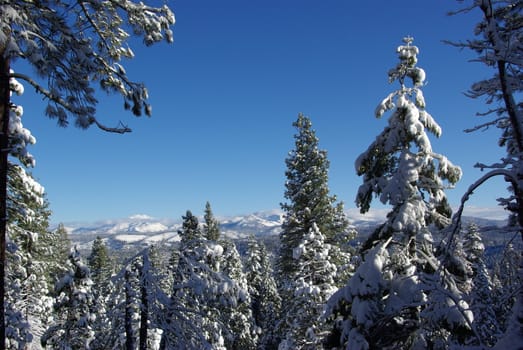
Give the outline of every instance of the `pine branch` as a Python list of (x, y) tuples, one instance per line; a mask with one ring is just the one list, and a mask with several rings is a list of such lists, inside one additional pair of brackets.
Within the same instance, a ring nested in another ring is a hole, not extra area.
[[(27, 75), (19, 73), (11, 73), (10, 76), (11, 77), (23, 80), (27, 82), (36, 89), (37, 93), (41, 94), (50, 100), (56, 103), (75, 115), (79, 114), (78, 110), (73, 106), (68, 103), (64, 99), (48, 90)], [(95, 125), (102, 130), (108, 132), (114, 133), (118, 133), (122, 134), (131, 132), (133, 130), (120, 122), (120, 127), (108, 127), (99, 122), (96, 118), (92, 117), (88, 119), (90, 123)]]

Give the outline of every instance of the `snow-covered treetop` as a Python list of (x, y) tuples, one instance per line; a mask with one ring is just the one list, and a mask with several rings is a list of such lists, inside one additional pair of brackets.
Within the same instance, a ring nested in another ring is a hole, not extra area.
[(144, 111), (149, 116), (152, 108), (147, 102), (148, 94), (144, 84), (134, 82), (129, 79), (121, 63), (123, 58), (133, 58), (134, 54), (128, 44), (128, 40), (131, 34), (142, 36), (145, 44), (149, 45), (164, 39), (169, 42), (173, 42), (173, 35), (170, 27), (175, 21), (173, 12), (165, 5), (158, 7), (152, 7), (140, 2), (128, 0), (87, 0), (79, 2), (64, 0), (53, 0), (42, 2), (11, 0), (0, 2), (0, 56), (11, 59), (11, 64), (15, 64), (17, 60), (22, 59), (29, 63), (47, 86), (32, 78), (27, 74), (13, 73), (12, 76), (26, 81), (48, 99), (47, 115), (58, 120), (59, 125), (64, 126), (69, 124), (69, 117), (73, 118), (77, 127), (86, 128), (94, 124), (107, 131), (120, 132), (130, 131), (126, 126), (108, 128), (99, 123), (95, 116), (97, 101), (94, 94), (97, 83), (104, 91), (120, 93), (124, 98), (124, 106), (138, 116)]
[(398, 56), (400, 60), (399, 64), (394, 68), (389, 71), (389, 82), (393, 82), (398, 79), (403, 86), (405, 77), (407, 76), (411, 78), (414, 86), (421, 87), (425, 80), (425, 74), (424, 70), (416, 66), (417, 60), (417, 56), (419, 53), (419, 49), (415, 46), (411, 46), (414, 39), (409, 36), (402, 39), (406, 45), (402, 45), (397, 48)]
[[(397, 51), (400, 62), (388, 72), (389, 82), (399, 81), (400, 85), (399, 89), (389, 94), (378, 106), (375, 113), (376, 117), (381, 117), (385, 112), (392, 111), (388, 124), (366, 151), (357, 158), (355, 165), (358, 175), (364, 176), (364, 182), (359, 189), (356, 201), (362, 212), (368, 211), (373, 197), (377, 195), (383, 204), (392, 204), (395, 215), (389, 216), (389, 222), (394, 230), (407, 230), (413, 232), (432, 222), (443, 223), (443, 217), (451, 214), (443, 191), (461, 178), (461, 169), (450, 162), (445, 156), (433, 152), (427, 131), (439, 138), (442, 129), (425, 109), (426, 103), (421, 89), (425, 80), (425, 71), (417, 66), (419, 49), (412, 45), (413, 37), (403, 38), (405, 44), (398, 47)], [(412, 85), (408, 87), (404, 78), (410, 78)]]

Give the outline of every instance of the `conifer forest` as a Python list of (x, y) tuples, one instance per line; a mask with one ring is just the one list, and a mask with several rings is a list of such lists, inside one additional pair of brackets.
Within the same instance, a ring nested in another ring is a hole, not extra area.
[[(175, 244), (156, 244), (121, 254), (112, 250), (100, 236), (87, 254), (72, 244), (65, 225), (51, 226), (52, 213), (42, 185), (30, 174), (36, 158), (30, 153), (36, 139), (23, 124), (23, 108), (12, 98), (30, 87), (44, 98), (43, 114), (65, 126), (100, 129), (105, 132), (124, 134), (130, 131), (125, 124), (110, 128), (96, 118), (97, 90), (123, 96), (125, 108), (137, 116), (151, 113), (146, 86), (128, 77), (121, 60), (135, 56), (125, 41), (131, 36), (140, 37), (146, 45), (173, 41), (174, 13), (167, 5), (157, 7), (140, 2), (113, 0), (61, 1), (0, 0), (0, 258), (2, 275), (0, 333), (3, 349), (92, 349), (224, 349), (337, 349), (360, 350), (395, 349), (523, 349), (523, 101), (523, 0), (461, 0), (462, 10), (450, 14), (457, 17), (476, 9), (481, 15), (470, 39), (445, 44), (473, 52), (492, 75), (474, 83), (466, 95), (485, 102), (485, 111), (476, 111), (483, 119), (468, 131), (496, 128), (500, 142), (484, 147), (503, 148), (504, 157), (494, 164), (479, 164), (484, 174), (471, 184), (454, 212), (445, 193), (462, 178), (462, 170), (430, 143), (443, 132), (431, 114), (422, 91), (431, 72), (425, 72), (414, 34), (397, 40), (397, 59), (383, 75), (384, 83), (389, 82), (390, 94), (376, 97), (375, 117), (387, 119), (386, 125), (356, 159), (354, 170), (362, 180), (354, 197), (361, 214), (369, 211), (377, 202), (390, 208), (385, 219), (362, 239), (357, 227), (350, 225), (344, 205), (329, 189), (327, 150), (321, 148), (311, 119), (300, 112), (294, 122), (294, 146), (284, 160), (286, 181), (282, 185), (282, 224), (273, 246), (253, 236), (241, 244), (223, 234), (210, 202), (203, 203), (205, 216), (199, 217), (186, 210)], [(505, 180), (508, 193), (497, 201), (507, 210), (508, 223), (502, 230), (510, 239), (501, 251), (487, 255), (481, 226), (463, 221), (463, 210), (471, 194), (494, 177)], [(14, 69), (20, 60), (32, 67), (40, 79)]]

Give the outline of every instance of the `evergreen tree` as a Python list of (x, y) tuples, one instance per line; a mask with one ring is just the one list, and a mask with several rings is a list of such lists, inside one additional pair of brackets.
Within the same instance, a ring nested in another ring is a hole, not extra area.
[(91, 273), (91, 278), (94, 284), (94, 288), (98, 296), (99, 295), (105, 295), (106, 289), (106, 285), (109, 281), (113, 272), (112, 263), (106, 245), (102, 238), (98, 236), (94, 241), (92, 247), (91, 254), (88, 258), (88, 263)]
[[(457, 182), (461, 175), (461, 170), (448, 161), (446, 157), (433, 151), (426, 130), (439, 137), (442, 130), (425, 109), (426, 104), (421, 89), (425, 80), (425, 71), (416, 66), (419, 49), (411, 44), (413, 38), (404, 38), (405, 44), (398, 47), (399, 64), (388, 72), (390, 82), (399, 81), (400, 88), (387, 96), (377, 107), (375, 116), (380, 117), (387, 111), (393, 110), (387, 126), (366, 151), (357, 158), (355, 165), (358, 175), (363, 176), (363, 183), (358, 190), (356, 202), (362, 213), (368, 211), (374, 196), (379, 196), (380, 202), (393, 206), (385, 223), (376, 230), (363, 245), (364, 252), (363, 261), (345, 287), (333, 297), (329, 304), (331, 318), (336, 318), (341, 327), (333, 333), (341, 335), (341, 344), (351, 349), (382, 348), (425, 348), (433, 346), (443, 337), (446, 342), (453, 331), (461, 328), (467, 329), (470, 322), (469, 315), (462, 312), (466, 307), (451, 275), (436, 259), (428, 226), (432, 224), (442, 227), (449, 223), (450, 211), (444, 191), (449, 186)], [(412, 80), (412, 85), (408, 87), (406, 79)]]
[(42, 338), (42, 345), (60, 349), (89, 349), (94, 337), (94, 332), (92, 326), (96, 318), (94, 307), (93, 293), (91, 289), (92, 283), (88, 266), (84, 264), (76, 248), (73, 248), (69, 257), (67, 264), (68, 271), (56, 285), (55, 288), (56, 298), (54, 307), (56, 317), (54, 322), (47, 330)]
[(187, 210), (186, 215), (181, 217), (183, 218), (182, 226), (182, 230), (179, 230), (178, 233), (181, 238), (182, 244), (186, 245), (190, 245), (191, 243), (195, 243), (195, 244), (199, 243), (203, 240), (204, 236), (199, 226), (198, 218), (192, 214), (191, 210)]
[(117, 274), (113, 277), (112, 281), (113, 287), (109, 289), (111, 293), (106, 303), (106, 312), (105, 319), (110, 326), (107, 331), (96, 334), (97, 338), (91, 345), (96, 349), (105, 349), (109, 347), (116, 349), (136, 350), (137, 340), (139, 336), (140, 320), (140, 299), (141, 281), (140, 274), (142, 261), (140, 259), (142, 252), (126, 260)]
[(206, 202), (204, 217), (204, 223), (203, 228), (205, 237), (211, 241), (217, 241), (220, 236), (220, 230), (219, 223), (214, 216), (209, 202)]
[(284, 332), (283, 339), (278, 349), (317, 349), (321, 347), (322, 339), (325, 335), (326, 327), (321, 318), (326, 302), (336, 290), (335, 281), (337, 268), (331, 260), (330, 245), (325, 243), (325, 239), (314, 222), (309, 233), (293, 251), (293, 258), (298, 270), (290, 276), (293, 281), (291, 285), (293, 296), (285, 307), (286, 313), (280, 322)]
[(258, 340), (258, 336), (251, 308), (251, 299), (249, 293), (246, 275), (244, 274), (242, 261), (234, 243), (228, 240), (221, 240), (220, 243), (224, 250), (221, 259), (220, 269), (222, 273), (236, 284), (239, 289), (239, 298), (236, 303), (231, 305), (219, 306), (219, 313), (228, 333), (225, 338), (225, 345), (228, 350), (236, 349), (241, 350), (256, 349), (256, 345)]
[(45, 261), (47, 268), (46, 276), (53, 290), (55, 284), (67, 270), (65, 268), (63, 262), (67, 260), (72, 247), (67, 231), (64, 225), (60, 223), (55, 230), (48, 233), (48, 235), (44, 236), (45, 241), (41, 246), (46, 247), (42, 253), (43, 255), (42, 259)]
[(287, 273), (293, 270), (292, 251), (309, 231), (314, 221), (329, 243), (337, 235), (343, 232), (347, 229), (348, 222), (343, 212), (343, 203), (336, 204), (336, 197), (329, 194), (328, 181), (328, 174), (329, 162), (327, 158), (327, 152), (319, 149), (319, 141), (308, 117), (300, 114), (293, 125), (298, 131), (295, 137), (295, 148), (290, 152), (288, 157), (285, 161), (287, 168), (285, 173), (287, 180), (285, 184), (286, 189), (284, 197), (289, 201), (281, 204), (285, 216), (280, 237), (282, 245), (279, 260), (279, 268), (281, 273)]
[(511, 319), (511, 310), (514, 306), (517, 299), (517, 294), (522, 282), (519, 273), (519, 269), (522, 259), (520, 253), (514, 247), (513, 243), (508, 243), (503, 252), (501, 258), (494, 262), (492, 279), (495, 286), (494, 296), (496, 300), (495, 305), (495, 310), (499, 324), (503, 332), (509, 327), (509, 323)]
[(46, 277), (47, 269), (45, 255), (49, 249), (43, 244), (48, 233), (48, 220), (50, 213), (42, 186), (31, 177), (21, 166), (12, 164), (9, 170), (8, 196), (8, 236), (9, 248), (7, 253), (6, 306), (9, 315), (7, 319), (8, 327), (6, 342), (6, 348), (15, 349), (32, 346), (39, 343), (39, 339), (51, 317), (52, 300), (49, 296), (49, 286)]
[(181, 239), (180, 249), (178, 255), (171, 296), (169, 301), (165, 303), (164, 316), (160, 322), (163, 331), (160, 349), (176, 349), (180, 348), (198, 349), (202, 348), (225, 349), (224, 328), (217, 311), (224, 307), (237, 306), (242, 297), (242, 291), (235, 282), (219, 272), (219, 262), (224, 251), (223, 247), (215, 242), (207, 241), (199, 227), (198, 219), (188, 210), (183, 219), (182, 228), (179, 232)]
[(493, 347), (502, 334), (501, 329), (496, 316), (495, 307), (495, 298), (493, 285), (486, 265), (484, 259), (484, 254), (485, 248), (477, 225), (472, 223), (467, 226), (467, 231), (464, 238), (464, 249), (470, 263), (472, 272), (472, 286), (469, 293), (469, 304), (474, 316), (472, 326), (480, 338), (477, 345), (491, 347)]
[(92, 289), (94, 297), (94, 307), (99, 315), (93, 324), (93, 329), (95, 333), (95, 340), (91, 346), (94, 349), (103, 349), (104, 343), (100, 344), (99, 340), (107, 338), (106, 332), (110, 331), (107, 326), (110, 321), (107, 317), (107, 306), (110, 302), (109, 297), (111, 294), (111, 289), (112, 285), (110, 280), (113, 272), (113, 266), (106, 246), (103, 240), (98, 236), (93, 243), (91, 253), (87, 260), (88, 265), (91, 273), (91, 279), (93, 283)]
[(256, 326), (259, 334), (258, 349), (277, 349), (278, 345), (275, 332), (281, 306), (281, 299), (279, 295), (272, 265), (267, 250), (262, 242), (259, 242), (251, 235), (248, 242), (248, 249), (245, 258), (244, 266), (246, 278), (249, 284), (249, 294), (251, 297), (251, 308)]

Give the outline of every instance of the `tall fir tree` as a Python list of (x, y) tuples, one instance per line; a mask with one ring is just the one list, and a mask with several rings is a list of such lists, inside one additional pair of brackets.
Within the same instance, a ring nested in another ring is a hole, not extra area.
[[(292, 327), (287, 320), (293, 317), (291, 307), (295, 292), (301, 282), (297, 278), (304, 265), (311, 262), (297, 261), (293, 256), (295, 251), (309, 234), (318, 230), (327, 244), (343, 244), (347, 242), (339, 242), (339, 237), (346, 237), (348, 222), (343, 211), (343, 203), (336, 203), (336, 196), (329, 194), (328, 179), (329, 162), (326, 151), (319, 149), (319, 141), (309, 118), (300, 113), (293, 125), (297, 130), (295, 137), (295, 147), (289, 154), (286, 160), (287, 169), (285, 173), (287, 180), (285, 184), (285, 197), (288, 202), (280, 204), (285, 214), (280, 237), (281, 244), (277, 263), (278, 283), (283, 307), (278, 329), (279, 335), (283, 340)], [(319, 313), (318, 308), (312, 308), (313, 312)], [(329, 250), (329, 255), (333, 252)]]
[(292, 271), (292, 249), (298, 245), (304, 235), (308, 233), (314, 222), (324, 234), (328, 243), (332, 242), (337, 236), (347, 230), (348, 222), (343, 210), (343, 202), (336, 203), (336, 196), (330, 194), (328, 183), (328, 173), (330, 164), (327, 158), (327, 151), (319, 149), (319, 140), (309, 118), (300, 113), (293, 125), (298, 131), (294, 136), (295, 142), (295, 148), (291, 150), (285, 162), (287, 167), (285, 174), (286, 178), (284, 198), (288, 201), (280, 205), (285, 214), (280, 239), (282, 244), (281, 255), (279, 259), (279, 269), (285, 272)]
[(412, 45), (413, 38), (407, 37), (397, 51), (400, 63), (388, 72), (390, 83), (398, 81), (401, 88), (389, 94), (378, 106), (375, 113), (378, 118), (388, 111), (392, 110), (388, 125), (364, 153), (357, 158), (355, 165), (358, 175), (363, 176), (363, 183), (358, 190), (356, 202), (362, 213), (367, 212), (374, 197), (378, 196), (381, 202), (392, 206), (385, 223), (378, 228), (363, 245), (364, 252), (363, 261), (345, 287), (334, 295), (329, 304), (331, 314), (336, 315), (336, 310), (346, 314), (338, 320), (342, 328), (337, 331), (341, 338), (340, 346), (352, 349), (383, 348), (429, 348), (442, 340), (447, 342), (453, 332), (461, 327), (466, 329), (470, 323), (470, 315), (462, 312), (466, 307), (452, 277), (435, 258), (429, 224), (443, 227), (448, 224), (451, 212), (446, 200), (445, 189), (457, 182), (461, 176), (461, 169), (454, 165), (444, 156), (433, 151), (426, 130), (439, 137), (442, 129), (425, 109), (426, 105), (422, 90), (425, 80), (425, 71), (416, 65), (419, 49)]

